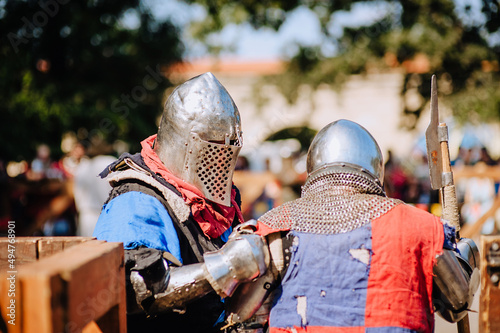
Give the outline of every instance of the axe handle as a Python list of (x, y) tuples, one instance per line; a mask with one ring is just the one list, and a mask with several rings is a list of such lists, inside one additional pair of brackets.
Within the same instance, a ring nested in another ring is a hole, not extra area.
[(466, 316), (457, 323), (457, 327), (458, 333), (469, 333), (470, 331), (469, 319), (468, 314)]
[(455, 227), (456, 232), (460, 231), (460, 226), (458, 210), (458, 205), (456, 197), (456, 190), (455, 185), (450, 185), (443, 187), (441, 191), (442, 195), (442, 218), (448, 221), (451, 226)]
[(441, 142), (440, 143), (442, 163), (442, 169), (443, 186), (441, 190), (442, 208), (442, 217), (448, 221), (456, 230), (458, 232), (460, 228), (456, 190), (453, 181), (453, 176), (451, 166), (449, 150), (447, 127), (445, 123), (441, 123), (439, 126), (444, 134)]
[[(442, 160), (443, 176), (443, 180), (445, 183), (441, 190), (442, 208), (442, 217), (448, 221), (451, 225), (455, 227), (457, 232), (460, 230), (458, 207), (455, 185), (454, 186), (449, 151), (449, 147), (447, 139), (447, 131), (446, 124), (443, 123), (438, 125), (445, 128), (442, 129), (446, 131), (446, 140), (441, 141), (440, 144)], [(457, 327), (458, 333), (470, 333), (469, 319), (468, 314), (457, 323)]]
[[(441, 141), (440, 144), (442, 156), (442, 166), (443, 170), (442, 170), (444, 173), (451, 172), (451, 164), (449, 152), (449, 148), (448, 141)], [(438, 126), (444, 127), (447, 125), (443, 123)]]

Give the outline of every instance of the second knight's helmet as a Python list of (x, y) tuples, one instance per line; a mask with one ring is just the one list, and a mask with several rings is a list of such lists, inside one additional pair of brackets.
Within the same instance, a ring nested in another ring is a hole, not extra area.
[(193, 185), (201, 191), (208, 200), (231, 207), (232, 176), (239, 152), (242, 146), (242, 137), (239, 111), (231, 97), (227, 91), (211, 72), (193, 78), (178, 86), (167, 99), (159, 128), (154, 150), (168, 170), (184, 181)]
[[(329, 124), (319, 131), (313, 140), (310, 146), (307, 157), (307, 171), (308, 175), (306, 183), (308, 183), (324, 174), (333, 173), (354, 174), (370, 181), (383, 193), (384, 166), (382, 153), (376, 141), (368, 131), (357, 123), (347, 120), (342, 119)], [(345, 179), (346, 183), (350, 179)]]

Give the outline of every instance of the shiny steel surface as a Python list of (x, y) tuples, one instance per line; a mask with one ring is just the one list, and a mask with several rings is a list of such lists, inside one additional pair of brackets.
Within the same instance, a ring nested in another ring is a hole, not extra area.
[(426, 130), (426, 143), (431, 185), (432, 189), (438, 189), (443, 186), (442, 175), (443, 168), (442, 161), (442, 155), (438, 133), (439, 123), (439, 117), (438, 102), (436, 76), (434, 74), (431, 80), (431, 105), (430, 109), (431, 113), (429, 125)]
[(242, 138), (240, 116), (238, 109), (227, 91), (212, 73), (206, 73), (189, 80), (177, 87), (167, 99), (158, 131), (158, 135), (154, 148), (160, 159), (173, 174), (198, 188), (209, 200), (225, 205), (230, 207), (230, 192), (232, 181), (232, 174), (237, 157), (242, 146)]
[(433, 269), (434, 276), (433, 280), (437, 288), (433, 295), (433, 302), (437, 312), (446, 320), (450, 322), (456, 322), (463, 318), (467, 314), (467, 310), (472, 304), (473, 298), (470, 292), (470, 277), (462, 268), (454, 252), (449, 250), (443, 250), (443, 253), (437, 257), (437, 261)]
[(461, 238), (457, 244), (457, 248), (460, 253), (460, 257), (466, 261), (472, 269), (476, 268), (480, 268), (480, 257), (479, 250), (476, 244), (472, 239), (466, 238)]
[(461, 238), (457, 244), (457, 248), (460, 253), (459, 260), (469, 276), (469, 299), (473, 300), (473, 298), (477, 291), (480, 285), (480, 255), (479, 250), (475, 242), (471, 239), (465, 238)]
[(202, 191), (204, 195), (208, 200), (230, 206), (233, 173), (241, 146), (218, 144), (201, 140), (197, 133), (191, 133), (191, 139), (188, 144), (187, 154), (183, 170), (183, 179)]
[(175, 310), (182, 311), (187, 303), (193, 300), (200, 298), (213, 290), (207, 279), (207, 272), (204, 265), (200, 263), (201, 264), (193, 264), (171, 269), (168, 285), (165, 291), (154, 295), (155, 299), (149, 310), (149, 314), (159, 313), (175, 309)]
[(383, 184), (384, 169), (382, 153), (376, 141), (368, 131), (357, 123), (347, 120), (342, 119), (331, 123), (318, 132), (311, 145), (308, 152), (307, 163), (307, 167), (308, 177), (312, 178), (319, 172), (333, 166), (343, 166), (368, 175)]
[[(241, 323), (250, 319), (262, 306), (266, 298), (270, 293), (269, 287), (275, 283), (275, 278), (270, 268), (266, 273), (255, 281), (243, 284), (238, 287), (233, 295), (228, 302), (228, 321), (231, 323)], [(264, 319), (267, 320), (268, 311)]]
[(269, 250), (265, 241), (261, 236), (254, 234), (243, 234), (232, 238), (219, 250), (215, 252), (205, 253), (204, 257), (206, 268), (209, 274), (209, 280), (212, 286), (221, 297), (226, 297), (232, 295), (238, 285), (243, 282), (248, 282), (260, 276), (266, 272), (269, 265), (270, 259)]

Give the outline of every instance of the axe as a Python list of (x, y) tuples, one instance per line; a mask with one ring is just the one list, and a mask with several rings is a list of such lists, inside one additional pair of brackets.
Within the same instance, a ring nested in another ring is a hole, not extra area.
[[(436, 76), (432, 74), (431, 83), (431, 98), (430, 102), (431, 118), (429, 125), (426, 131), (426, 136), (427, 154), (430, 174), (431, 186), (434, 190), (439, 189), (442, 206), (442, 218), (455, 228), (457, 233), (457, 239), (459, 239), (459, 232), (460, 228), (458, 208), (456, 193), (451, 167), (448, 142), (448, 126), (444, 123), (439, 123), (439, 119), (437, 89)], [(470, 332), (468, 316), (467, 315), (457, 323), (459, 333), (466, 333)]]

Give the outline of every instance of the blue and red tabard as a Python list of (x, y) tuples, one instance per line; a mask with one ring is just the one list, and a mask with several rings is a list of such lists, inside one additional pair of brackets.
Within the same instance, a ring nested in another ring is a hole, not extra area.
[[(295, 237), (290, 263), (270, 313), (270, 332), (319, 332), (323, 333), (380, 332), (432, 332), (434, 325), (434, 313), (432, 303), (433, 266), (437, 255), (442, 252), (445, 239), (445, 232), (439, 218), (427, 212), (405, 204), (400, 204), (385, 214), (350, 232), (335, 234), (319, 234), (291, 231)], [(274, 232), (268, 226), (260, 223), (258, 233), (263, 234)]]

